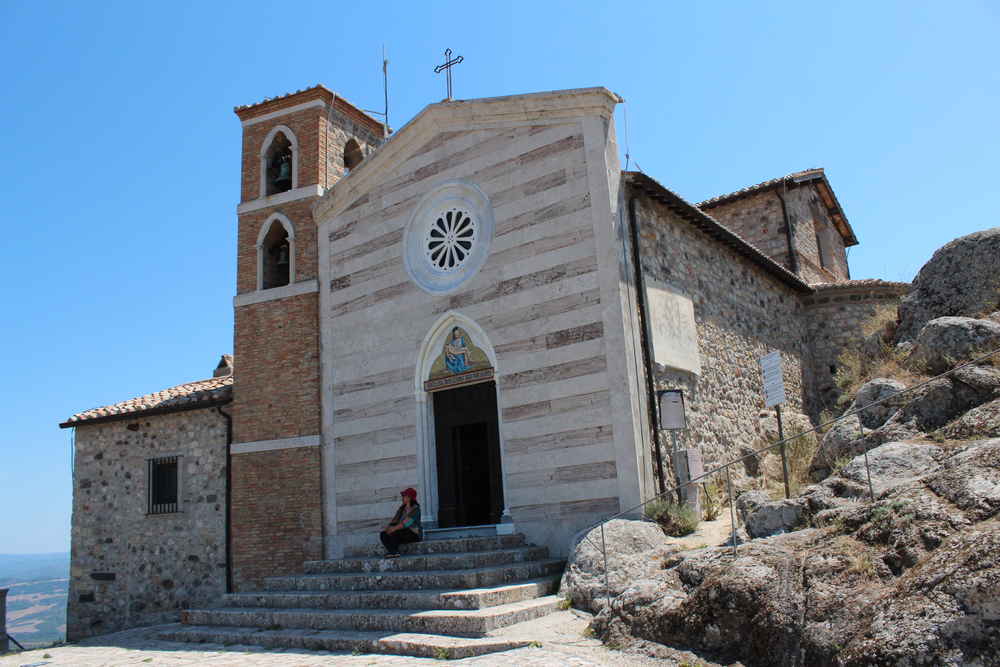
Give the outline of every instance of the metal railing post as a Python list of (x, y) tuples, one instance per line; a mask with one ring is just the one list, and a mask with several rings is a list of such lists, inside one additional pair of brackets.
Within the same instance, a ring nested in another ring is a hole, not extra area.
[(9, 645), (8, 636), (6, 630), (6, 597), (9, 589), (5, 588), (0, 588), (0, 654), (4, 654), (9, 652)]
[(609, 581), (609, 576), (606, 549), (604, 524), (601, 524), (601, 534), (602, 550), (604, 565), (604, 576), (605, 590), (608, 607), (610, 611), (611, 603)]
[(733, 546), (734, 558), (738, 557), (736, 543), (737, 543), (736, 526), (735, 513), (729, 465), (727, 464), (725, 468), (726, 472), (729, 501), (731, 517), (731, 531)]
[(868, 449), (867, 444), (864, 440), (865, 435), (863, 423), (861, 421), (861, 416), (859, 413), (859, 423), (863, 446), (864, 457), (868, 483), (871, 502), (874, 502), (874, 495), (870, 469), (868, 455)]

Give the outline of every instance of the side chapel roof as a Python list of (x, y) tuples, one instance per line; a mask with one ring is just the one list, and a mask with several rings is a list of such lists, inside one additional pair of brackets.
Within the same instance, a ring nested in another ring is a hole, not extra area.
[(784, 267), (766, 255), (756, 247), (714, 219), (695, 205), (661, 184), (653, 178), (641, 172), (626, 172), (627, 182), (639, 192), (648, 196), (669, 208), (682, 218), (704, 233), (748, 259), (769, 274), (801, 293), (812, 294), (814, 289)]
[(858, 241), (830, 185), (823, 168), (814, 168), (790, 174), (754, 185), (728, 194), (715, 197), (696, 204), (699, 209), (706, 210), (766, 191), (788, 186), (797, 187), (810, 182), (814, 182), (840, 234), (843, 238), (845, 247), (857, 245)]
[[(128, 419), (216, 406), (231, 403), (233, 378), (230, 354), (225, 356), (230, 359), (227, 374), (176, 386), (165, 390), (107, 406), (94, 408), (72, 416), (60, 424), (61, 429), (85, 425)], [(225, 370), (226, 358), (224, 358), (218, 370)]]

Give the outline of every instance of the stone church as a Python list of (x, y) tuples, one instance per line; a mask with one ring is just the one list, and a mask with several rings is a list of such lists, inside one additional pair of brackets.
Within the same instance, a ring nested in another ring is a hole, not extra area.
[(651, 498), (671, 483), (668, 442), (657, 428), (656, 390), (683, 389), (688, 421), (683, 444), (702, 449), (708, 469), (739, 456), (759, 434), (763, 395), (759, 357), (780, 350), (788, 411), (815, 417), (835, 397), (836, 358), (853, 323), (904, 285), (849, 278), (846, 249), (858, 242), (822, 168), (802, 171), (694, 205), (642, 172), (622, 172), (612, 112), (621, 100), (603, 87), (431, 104), (395, 133), (323, 85), (234, 110), (244, 128), (233, 356), (224, 356), (213, 377), (73, 416), (60, 426), (75, 429), (74, 501), (68, 634), (70, 639), (177, 619), (180, 609), (212, 605), (224, 592), (254, 590), (267, 575), (299, 572), (304, 561), (339, 557), (347, 546), (372, 541), (398, 505), (400, 488), (416, 488), (426, 528), (519, 534), (564, 556), (574, 533)]

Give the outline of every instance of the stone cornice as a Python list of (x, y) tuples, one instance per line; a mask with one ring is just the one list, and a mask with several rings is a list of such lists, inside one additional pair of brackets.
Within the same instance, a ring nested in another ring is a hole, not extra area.
[(337, 217), (357, 199), (377, 184), (386, 175), (438, 133), (451, 130), (470, 129), (501, 128), (530, 123), (558, 121), (564, 119), (598, 116), (608, 119), (613, 116), (615, 105), (623, 100), (604, 87), (590, 88), (470, 100), (445, 101), (427, 106), (357, 167), (328, 190), (313, 207), (314, 220), (318, 227)]

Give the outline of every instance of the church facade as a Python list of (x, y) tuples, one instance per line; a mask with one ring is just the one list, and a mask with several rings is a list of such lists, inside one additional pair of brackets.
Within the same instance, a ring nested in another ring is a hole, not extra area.
[[(857, 242), (822, 170), (810, 170), (694, 205), (643, 173), (621, 171), (612, 114), (619, 98), (600, 88), (432, 104), (389, 138), (388, 129), (323, 86), (235, 109), (244, 129), (233, 370), (225, 403), (213, 406), (226, 436), (210, 440), (228, 481), (222, 492), (193, 494), (182, 486), (175, 511), (153, 519), (188, 529), (197, 497), (219, 500), (224, 546), (208, 571), (166, 575), (170, 562), (139, 569), (129, 559), (130, 545), (146, 551), (154, 536), (116, 535), (121, 554), (101, 559), (104, 542), (82, 527), (99, 509), (75, 486), (70, 636), (112, 631), (90, 627), (100, 594), (133, 613), (113, 629), (152, 621), (147, 609), (180, 609), (177, 585), (192, 591), (254, 590), (265, 576), (297, 572), (305, 561), (339, 557), (347, 544), (373, 540), (398, 504), (400, 488), (414, 487), (428, 528), (517, 532), (555, 554), (566, 554), (573, 533), (657, 495), (673, 476), (653, 407), (657, 389), (683, 388), (689, 416), (683, 444), (702, 449), (709, 468), (741, 456), (759, 436), (763, 396), (758, 359), (780, 350), (789, 410), (816, 417), (829, 397), (831, 343), (817, 362), (818, 324), (837, 329), (830, 299), (849, 292), (861, 310), (900, 290), (880, 284), (867, 291), (849, 279), (845, 248)], [(107, 424), (82, 413), (62, 424), (77, 428), (79, 478), (123, 484), (124, 462), (115, 474), (93, 462), (103, 448), (123, 447), (95, 434)], [(117, 576), (95, 596), (93, 576), (115, 567)], [(129, 479), (154, 475), (149, 464)], [(153, 429), (159, 412), (143, 422)]]

